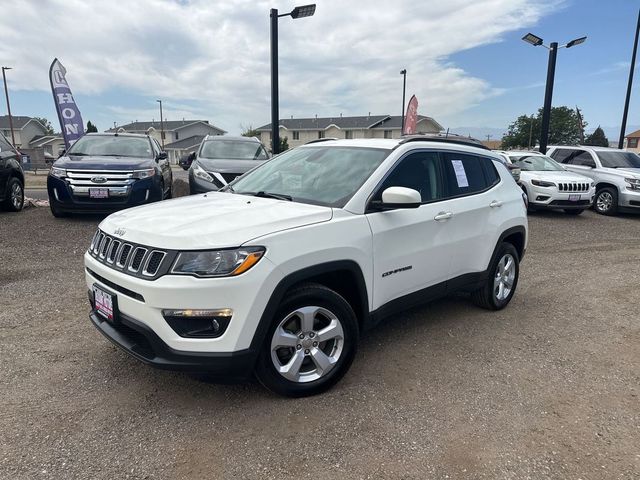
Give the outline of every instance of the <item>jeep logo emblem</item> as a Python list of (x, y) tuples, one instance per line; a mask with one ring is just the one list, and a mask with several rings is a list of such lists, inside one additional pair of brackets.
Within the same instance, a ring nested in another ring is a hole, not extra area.
[(99, 184), (108, 182), (107, 181), (107, 179), (105, 177), (101, 176), (95, 176), (91, 178), (91, 181), (94, 183), (99, 183)]
[(119, 227), (114, 231), (114, 235), (116, 235), (122, 237), (126, 232), (127, 231), (123, 228)]

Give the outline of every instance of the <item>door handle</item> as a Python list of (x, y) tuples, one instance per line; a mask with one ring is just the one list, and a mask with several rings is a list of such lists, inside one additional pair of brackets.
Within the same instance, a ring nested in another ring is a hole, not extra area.
[(503, 203), (504, 202), (500, 201), (495, 200), (491, 202), (489, 206), (492, 208), (501, 207)]
[(451, 218), (453, 215), (453, 213), (451, 212), (439, 212), (434, 218), (434, 220), (439, 221), (447, 220)]

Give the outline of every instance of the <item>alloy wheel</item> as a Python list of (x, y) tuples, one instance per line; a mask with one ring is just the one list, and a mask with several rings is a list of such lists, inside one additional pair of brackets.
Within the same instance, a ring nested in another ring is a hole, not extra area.
[(20, 210), (24, 201), (22, 188), (19, 183), (15, 182), (12, 186), (11, 193), (11, 202), (15, 210)]
[(514, 257), (510, 254), (506, 253), (499, 261), (495, 272), (493, 288), (495, 298), (500, 302), (501, 302), (508, 298), (513, 288), (516, 272), (516, 263)]
[(602, 212), (606, 212), (612, 207), (613, 203), (613, 197), (608, 191), (604, 191), (599, 194), (596, 201), (596, 206), (598, 210)]
[(271, 360), (277, 372), (289, 381), (303, 383), (314, 381), (328, 374), (334, 367), (340, 358), (344, 345), (344, 333), (342, 324), (334, 313), (325, 308), (317, 306), (306, 306), (297, 309), (286, 316), (278, 325), (273, 334), (271, 344)]

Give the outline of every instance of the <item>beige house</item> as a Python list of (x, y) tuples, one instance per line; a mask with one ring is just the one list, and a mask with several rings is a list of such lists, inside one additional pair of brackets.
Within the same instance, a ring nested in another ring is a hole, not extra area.
[(211, 124), (206, 120), (183, 120), (179, 121), (164, 121), (162, 125), (160, 121), (142, 122), (134, 122), (109, 129), (107, 132), (111, 133), (120, 132), (146, 134), (154, 138), (162, 145), (163, 141), (161, 133), (164, 132), (164, 145), (166, 146), (181, 140), (196, 136), (217, 135), (223, 135), (227, 132)]
[[(15, 147), (19, 149), (22, 148), (30, 148), (30, 143), (34, 137), (47, 134), (47, 128), (34, 118), (26, 116), (12, 116), (13, 130), (13, 134), (15, 138)], [(0, 130), (11, 142), (12, 138), (12, 134), (10, 126), (9, 117), (5, 115), (6, 116), (0, 116)]]
[[(633, 152), (640, 153), (640, 129), (629, 134), (625, 138), (625, 150)], [(617, 149), (617, 144), (616, 147)]]
[[(320, 138), (354, 139), (359, 138), (401, 138), (402, 116), (385, 115), (367, 116), (338, 117), (287, 119), (280, 119), (279, 124), (279, 132), (280, 138), (287, 138), (289, 147), (292, 148)], [(438, 133), (444, 129), (434, 118), (419, 115), (416, 131), (420, 133)], [(271, 143), (271, 123), (255, 129), (260, 133), (260, 141), (269, 148)]]

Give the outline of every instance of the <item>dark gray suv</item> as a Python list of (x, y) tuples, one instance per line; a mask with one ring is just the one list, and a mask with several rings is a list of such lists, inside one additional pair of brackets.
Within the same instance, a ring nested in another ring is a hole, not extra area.
[(13, 147), (2, 133), (0, 133), (0, 207), (10, 211), (18, 211), (22, 210), (24, 202), (24, 174), (20, 163), (21, 157), (17, 150)]
[(190, 165), (189, 172), (189, 185), (191, 194), (203, 193), (218, 190), (248, 171), (269, 159), (269, 155), (265, 147), (258, 139), (253, 137), (213, 136), (207, 136), (203, 140), (197, 152), (192, 153), (186, 160), (186, 164)]

